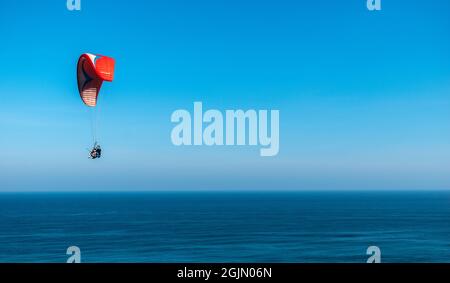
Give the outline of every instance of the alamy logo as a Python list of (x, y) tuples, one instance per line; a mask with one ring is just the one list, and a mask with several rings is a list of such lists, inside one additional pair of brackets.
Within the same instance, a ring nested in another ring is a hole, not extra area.
[(381, 0), (367, 0), (367, 9), (370, 11), (380, 11), (381, 9)]
[(69, 255), (71, 256), (67, 259), (67, 263), (81, 263), (81, 251), (79, 247), (75, 246), (71, 246), (67, 249), (66, 254)]
[[(171, 122), (178, 124), (173, 128), (171, 135), (171, 140), (173, 144), (177, 146), (186, 145), (206, 145), (210, 146), (215, 145), (237, 145), (242, 146), (247, 144), (252, 146), (261, 145), (260, 156), (274, 156), (278, 154), (279, 150), (279, 110), (270, 110), (270, 134), (268, 129), (269, 123), (268, 110), (248, 110), (244, 112), (243, 110), (225, 110), (225, 118), (220, 110), (211, 109), (203, 113), (202, 102), (194, 102), (194, 108), (193, 121), (189, 111), (182, 109), (174, 111), (171, 116)], [(206, 127), (202, 128), (204, 123), (206, 123)]]
[(375, 246), (371, 246), (367, 248), (366, 254), (370, 256), (367, 260), (367, 263), (381, 263), (381, 250), (379, 247)]
[(73, 11), (75, 10), (80, 11), (81, 9), (81, 0), (67, 0), (67, 8), (69, 11)]

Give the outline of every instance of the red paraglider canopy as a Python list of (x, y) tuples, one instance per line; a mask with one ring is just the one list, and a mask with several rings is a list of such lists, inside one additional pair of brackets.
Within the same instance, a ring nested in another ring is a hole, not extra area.
[(80, 56), (77, 66), (77, 77), (79, 94), (85, 104), (90, 107), (95, 107), (97, 103), (97, 98), (102, 85), (103, 81), (113, 81), (114, 75), (114, 67), (115, 63), (114, 59), (106, 56), (89, 54), (88, 52)]

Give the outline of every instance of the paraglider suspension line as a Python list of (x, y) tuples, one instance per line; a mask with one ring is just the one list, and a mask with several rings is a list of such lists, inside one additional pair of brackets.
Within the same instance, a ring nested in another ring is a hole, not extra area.
[(96, 107), (92, 107), (90, 108), (91, 116), (91, 130), (92, 134), (93, 144), (94, 146), (97, 142), (97, 123), (98, 125), (97, 116), (97, 112)]

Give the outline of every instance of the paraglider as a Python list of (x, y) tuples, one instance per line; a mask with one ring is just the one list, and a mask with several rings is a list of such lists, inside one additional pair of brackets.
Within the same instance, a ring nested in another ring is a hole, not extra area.
[(93, 148), (90, 152), (89, 157), (92, 159), (100, 158), (101, 156), (101, 148), (99, 144), (95, 143)]
[(96, 131), (95, 110), (97, 103), (97, 99), (102, 85), (104, 81), (112, 82), (114, 78), (114, 70), (115, 62), (113, 58), (100, 55), (95, 55), (88, 53), (80, 55), (77, 66), (77, 76), (78, 88), (80, 97), (85, 105), (92, 109), (93, 113), (92, 124), (92, 132), (94, 145), (88, 156), (92, 159), (101, 158), (101, 149), (97, 142)]

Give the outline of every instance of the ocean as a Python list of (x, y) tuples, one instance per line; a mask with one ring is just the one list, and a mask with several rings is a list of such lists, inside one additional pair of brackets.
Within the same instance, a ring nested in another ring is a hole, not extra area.
[(185, 262), (228, 262), (351, 263), (364, 263), (369, 256), (365, 253), (368, 247), (374, 245), (381, 248), (381, 262), (450, 262), (450, 192), (427, 192), (173, 192), (85, 193), (0, 193), (0, 262), (17, 262), (34, 263), (51, 262), (62, 263), (67, 261), (66, 249), (71, 245), (81, 248), (81, 262), (156, 262), (160, 263)]

